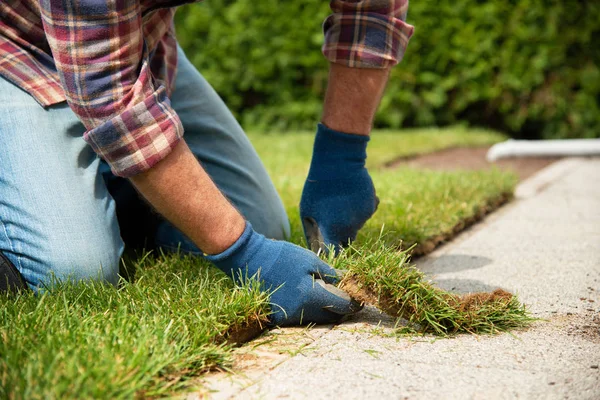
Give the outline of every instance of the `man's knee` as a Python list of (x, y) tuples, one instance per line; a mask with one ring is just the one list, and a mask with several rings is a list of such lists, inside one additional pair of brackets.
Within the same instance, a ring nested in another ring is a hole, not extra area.
[(94, 280), (107, 282), (116, 285), (118, 281), (119, 267), (121, 252), (114, 249), (103, 248), (99, 246), (88, 246), (87, 248), (71, 251), (66, 254), (56, 255), (49, 263), (51, 274), (60, 280), (70, 280), (75, 281)]
[(90, 243), (71, 247), (64, 245), (51, 246), (45, 249), (37, 248), (29, 254), (10, 254), (6, 255), (19, 270), (30, 287), (34, 288), (52, 285), (58, 282), (71, 281), (76, 282), (90, 280), (103, 281), (114, 285), (118, 284), (120, 258), (123, 248), (115, 243), (97, 242), (90, 238)]

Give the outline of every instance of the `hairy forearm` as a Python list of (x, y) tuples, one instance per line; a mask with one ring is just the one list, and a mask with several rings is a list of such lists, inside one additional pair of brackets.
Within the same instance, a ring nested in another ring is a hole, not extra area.
[(365, 135), (370, 133), (373, 122), (373, 118), (379, 104), (385, 88), (389, 74), (389, 68), (381, 69), (352, 68), (337, 64), (330, 63), (329, 80), (325, 98), (322, 123), (330, 128), (341, 132)]
[(185, 142), (181, 140), (175, 149), (163, 160), (149, 170), (130, 178), (135, 187), (156, 210), (185, 234), (205, 253), (214, 254), (224, 251), (239, 238), (245, 227), (245, 220), (241, 215), (228, 201), (212, 181), (190, 150)]

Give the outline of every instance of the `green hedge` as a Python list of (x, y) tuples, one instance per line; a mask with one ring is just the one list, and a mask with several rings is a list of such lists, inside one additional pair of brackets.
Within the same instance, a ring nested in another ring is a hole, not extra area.
[[(417, 27), (403, 62), (393, 70), (387, 90), (376, 119), (376, 127), (388, 127), (446, 125), (462, 121), (504, 130), (516, 137), (537, 138), (600, 137), (600, 1), (502, 0), (443, 0), (438, 2), (412, 1), (407, 21)], [(328, 2), (303, 0), (284, 2), (273, 0), (208, 0), (204, 3), (183, 7), (176, 15), (178, 39), (192, 61), (213, 85), (245, 126), (263, 129), (312, 129), (321, 112), (321, 100), (326, 86), (327, 64), (320, 52), (322, 40), (321, 23), (329, 13)]]

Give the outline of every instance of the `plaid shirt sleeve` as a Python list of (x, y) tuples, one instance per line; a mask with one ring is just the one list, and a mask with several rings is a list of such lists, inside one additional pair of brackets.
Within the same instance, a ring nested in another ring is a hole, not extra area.
[[(41, 0), (40, 8), (43, 25), (68, 104), (87, 128), (84, 138), (99, 156), (106, 160), (115, 174), (124, 177), (129, 177), (149, 169), (169, 154), (183, 135), (183, 128), (177, 115), (171, 107), (167, 89), (160, 81), (156, 81), (151, 73), (149, 51), (143, 37), (142, 14), (139, 1), (114, 0), (110, 1), (82, 0)], [(167, 19), (164, 23), (173, 23)]]
[(405, 23), (408, 7), (408, 0), (331, 0), (330, 6), (333, 12), (325, 21), (323, 26), (325, 41), (322, 50), (326, 58), (331, 62), (359, 68), (387, 68), (400, 62), (403, 56), (409, 40), (414, 30), (413, 26)]

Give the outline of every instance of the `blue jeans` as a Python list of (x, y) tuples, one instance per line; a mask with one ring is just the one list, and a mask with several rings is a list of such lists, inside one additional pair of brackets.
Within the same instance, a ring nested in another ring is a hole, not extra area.
[[(53, 275), (60, 279), (102, 279), (115, 284), (118, 280), (119, 262), (126, 243), (131, 242), (195, 253), (199, 250), (179, 231), (166, 221), (152, 213), (127, 180), (111, 174), (108, 165), (97, 156), (81, 137), (85, 129), (65, 102), (44, 109), (28, 94), (0, 77), (0, 250), (21, 273), (31, 288), (36, 289)], [(289, 235), (289, 222), (282, 203), (261, 161), (241, 128), (215, 91), (196, 70), (180, 49), (176, 88), (170, 100), (184, 125), (186, 142), (219, 188), (260, 233), (272, 238), (283, 239)]]

